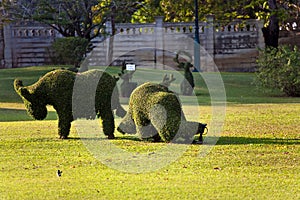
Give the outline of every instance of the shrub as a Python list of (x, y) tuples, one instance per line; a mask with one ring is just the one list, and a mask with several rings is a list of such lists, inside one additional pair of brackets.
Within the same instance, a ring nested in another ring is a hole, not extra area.
[(123, 81), (120, 86), (120, 90), (122, 98), (123, 97), (130, 97), (130, 95), (132, 92), (137, 86), (137, 82), (132, 82), (131, 80), (133, 75), (135, 71), (127, 71), (126, 68), (126, 64), (124, 61), (122, 64), (121, 73), (118, 74), (119, 76)]
[(59, 38), (54, 41), (51, 47), (52, 50), (54, 54), (54, 62), (60, 64), (74, 65), (75, 67), (79, 67), (80, 63), (84, 57), (87, 51), (89, 45), (89, 41), (87, 39), (78, 37), (67, 37), (63, 38)]
[[(186, 95), (188, 96), (192, 95), (195, 85), (194, 80), (193, 73), (192, 75), (191, 69), (194, 67), (191, 62), (192, 58), (192, 56), (188, 53), (184, 51), (179, 51), (174, 59), (175, 62), (178, 63), (178, 68), (183, 69), (184, 71), (184, 78), (180, 86), (182, 95)], [(179, 60), (179, 54), (182, 53), (187, 56), (188, 56), (190, 61), (185, 61), (183, 62)]]
[(266, 48), (265, 50), (261, 50), (260, 54), (257, 61), (258, 66), (256, 74), (257, 80), (256, 82), (261, 86), (273, 89), (279, 89), (287, 95), (295, 97), (300, 95), (300, 52), (296, 46), (293, 49), (289, 46), (283, 45), (285, 46), (279, 46), (278, 49), (274, 48)]
[[(55, 70), (46, 74), (35, 83), (29, 86), (24, 86), (21, 80), (17, 79), (14, 82), (14, 86), (15, 90), (20, 96), (24, 102), (28, 114), (35, 119), (42, 120), (46, 118), (47, 114), (47, 110), (46, 105), (52, 105), (56, 111), (58, 116), (58, 133), (61, 139), (64, 139), (68, 137), (72, 121), (79, 118), (84, 118), (91, 119), (97, 116), (102, 119), (103, 131), (109, 138), (114, 138), (114, 118), (112, 110), (117, 110), (117, 114), (122, 117), (126, 114), (119, 102), (117, 88), (115, 88), (116, 84), (116, 79), (107, 73), (99, 70), (92, 70), (79, 74), (77, 74), (68, 70)], [(90, 92), (95, 92), (93, 88), (97, 90), (95, 95)], [(76, 88), (74, 86), (76, 78)]]
[(158, 142), (160, 139), (165, 142), (186, 143), (191, 143), (195, 134), (200, 134), (200, 142), (202, 142), (202, 135), (207, 124), (203, 124), (196, 122), (192, 122), (186, 121), (184, 114), (182, 110), (181, 103), (176, 94), (163, 85), (148, 82), (141, 85), (134, 90), (130, 97), (129, 104), (129, 110), (117, 129), (120, 133), (136, 134), (142, 139), (146, 139), (151, 138)]

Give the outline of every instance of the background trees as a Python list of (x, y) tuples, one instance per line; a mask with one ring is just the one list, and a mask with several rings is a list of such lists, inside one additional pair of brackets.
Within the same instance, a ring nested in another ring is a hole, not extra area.
[(53, 0), (16, 0), (12, 1), (8, 0), (4, 0), (3, 4), (7, 14), (6, 18), (10, 20), (34, 20), (49, 25), (65, 37), (72, 37), (76, 36), (90, 40), (104, 33), (105, 21), (110, 20), (117, 22), (125, 22), (130, 21), (132, 15), (140, 5), (139, 1), (123, 0)]
[(122, 0), (40, 0), (3, 0), (2, 2), (5, 9), (5, 16), (6, 20), (14, 21), (15, 20), (31, 20), (43, 23), (51, 27), (61, 34), (64, 38), (55, 41), (52, 46), (51, 52), (51, 56), (55, 62), (55, 60), (64, 61), (64, 64), (71, 64), (77, 66), (89, 49), (87, 42), (89, 42), (96, 37), (106, 34), (105, 29), (105, 25), (108, 19), (112, 22), (112, 30), (114, 30), (114, 24), (117, 22), (126, 22), (130, 21), (132, 15), (140, 5), (140, 1)]
[[(300, 0), (199, 0), (199, 16), (200, 20), (205, 20), (205, 16), (208, 14), (214, 14), (217, 21), (225, 24), (235, 19), (247, 19), (252, 18), (264, 20), (265, 24), (264, 31), (266, 46), (278, 47), (279, 26), (290, 26), (292, 25), (287, 23), (289, 19), (298, 20), (300, 11)], [(132, 22), (151, 22), (154, 20), (154, 16), (160, 15), (165, 17), (165, 21), (171, 22), (194, 21), (194, 0), (144, 0), (143, 3), (144, 6), (135, 12), (132, 18)]]
[(105, 0), (100, 2), (97, 0), (54, 0), (50, 1), (46, 0), (19, 0), (15, 1), (4, 1), (4, 5), (8, 13), (8, 17), (12, 20), (16, 20), (20, 19), (31, 20), (37, 21), (48, 25), (56, 30), (65, 37), (71, 37), (76, 36), (84, 38), (90, 40), (99, 35), (104, 26), (105, 21), (107, 16), (106, 12), (108, 11), (109, 5)]
[[(46, 0), (2, 0), (8, 19), (29, 19), (41, 22), (51, 26), (63, 35), (67, 37), (74, 36), (82, 37), (90, 40), (102, 34), (107, 20), (111, 20), (113, 25), (117, 22), (153, 22), (155, 16), (164, 16), (166, 22), (181, 22), (194, 20), (194, 0), (54, 0), (50, 1)], [(226, 23), (234, 19), (240, 19), (255, 18), (264, 20), (265, 24), (264, 33), (266, 41), (266, 46), (278, 47), (279, 25), (292, 26), (286, 22), (290, 19), (298, 20), (300, 11), (300, 0), (199, 0), (199, 19), (204, 21), (207, 14), (214, 14), (217, 21), (222, 23)]]
[[(5, 17), (10, 20), (19, 19), (28, 19), (38, 21), (53, 27), (65, 37), (76, 36), (85, 38), (90, 40), (104, 33), (103, 29), (107, 20), (111, 20), (113, 24), (117, 22), (154, 22), (154, 16), (164, 16), (166, 22), (181, 22), (194, 20), (194, 0), (1, 0), (6, 12)], [(237, 18), (241, 19), (254, 18), (265, 20), (265, 27), (264, 31), (266, 38), (266, 44), (275, 47), (278, 45), (278, 39), (279, 25), (288, 26), (293, 26), (287, 22), (291, 19), (299, 21), (300, 5), (300, 0), (199, 0), (199, 19), (204, 21), (207, 14), (214, 14), (217, 21), (225, 23)]]

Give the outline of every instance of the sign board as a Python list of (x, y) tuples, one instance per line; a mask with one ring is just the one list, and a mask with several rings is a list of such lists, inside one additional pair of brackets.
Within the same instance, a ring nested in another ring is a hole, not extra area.
[(126, 70), (131, 71), (135, 71), (136, 69), (136, 65), (134, 64), (126, 64)]

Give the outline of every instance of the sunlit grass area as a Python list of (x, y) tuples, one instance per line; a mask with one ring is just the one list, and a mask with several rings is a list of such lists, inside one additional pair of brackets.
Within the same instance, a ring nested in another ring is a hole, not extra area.
[[(31, 84), (48, 71), (58, 67), (48, 67), (34, 67), (19, 69), (0, 70), (0, 186), (0, 199), (279, 199), (299, 199), (300, 177), (300, 125), (300, 99), (284, 97), (279, 91), (265, 92), (253, 85), (254, 74), (245, 73), (222, 73), (227, 97), (226, 115), (221, 135), (216, 145), (212, 146), (205, 155), (200, 154), (209, 145), (187, 145), (185, 151), (173, 162), (159, 169), (144, 173), (131, 173), (126, 168), (133, 167), (122, 162), (123, 171), (115, 170), (110, 163), (114, 161), (97, 159), (87, 145), (86, 138), (81, 138), (75, 121), (72, 125), (70, 139), (66, 140), (58, 140), (56, 114), (52, 107), (48, 106), (48, 117), (42, 121), (34, 121), (27, 115), (22, 100), (14, 93), (12, 84), (15, 77), (23, 79), (25, 85)], [(208, 124), (209, 130), (213, 129), (211, 123), (212, 117), (212, 108), (210, 100), (209, 90), (199, 74), (195, 74), (197, 101), (196, 105), (192, 97), (182, 97), (184, 112), (189, 120), (199, 120)], [(135, 136), (125, 135), (116, 132), (117, 139), (108, 142), (120, 149), (133, 154), (137, 160), (141, 154), (151, 157), (156, 156), (159, 150), (169, 144), (143, 141), (138, 140)], [(174, 73), (177, 79), (172, 86), (177, 92), (180, 81), (180, 72), (158, 71), (156, 76), (152, 70), (142, 69), (132, 80), (140, 83), (145, 80), (161, 81), (164, 74)], [(107, 71), (116, 75), (120, 68), (111, 68)], [(127, 99), (122, 97), (121, 101), (127, 110)], [(62, 170), (62, 177), (57, 177), (57, 170)], [(116, 117), (116, 125), (122, 118)], [(99, 139), (99, 152), (102, 144)], [(149, 168), (156, 166), (155, 161)], [(169, 158), (161, 158), (161, 162)]]

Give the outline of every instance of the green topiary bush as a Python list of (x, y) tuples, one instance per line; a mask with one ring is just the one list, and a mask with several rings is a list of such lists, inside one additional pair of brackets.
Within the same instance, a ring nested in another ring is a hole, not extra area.
[(257, 79), (256, 82), (263, 87), (280, 89), (284, 93), (289, 96), (300, 97), (300, 53), (299, 49), (295, 46), (294, 48), (284, 45), (285, 46), (279, 46), (278, 49), (274, 48), (268, 48), (261, 51), (259, 57), (257, 61), (258, 66), (256, 74)]
[[(191, 55), (184, 51), (181, 51), (177, 53), (175, 58), (174, 59), (175, 62), (178, 63), (178, 68), (183, 69), (184, 71), (184, 77), (183, 81), (182, 81), (180, 86), (182, 95), (186, 95), (188, 96), (192, 95), (194, 88), (195, 87), (193, 73), (192, 75), (191, 69), (194, 67), (191, 62), (190, 62), (192, 59)], [(190, 61), (181, 62), (180, 60), (179, 62), (179, 54), (182, 53), (189, 57)]]
[[(104, 134), (110, 138), (114, 138), (114, 118), (112, 110), (117, 110), (117, 115), (123, 117), (126, 112), (119, 103), (118, 92), (116, 88), (116, 79), (107, 73), (99, 70), (91, 70), (81, 74), (77, 74), (68, 70), (55, 70), (46, 74), (31, 86), (23, 86), (22, 80), (16, 79), (14, 82), (15, 91), (20, 95), (24, 102), (26, 108), (29, 115), (38, 120), (43, 120), (47, 115), (47, 110), (46, 105), (52, 105), (56, 111), (58, 116), (58, 133), (61, 139), (64, 139), (68, 137), (72, 121), (79, 118), (85, 118), (90, 119), (95, 117), (96, 115), (102, 119)], [(94, 90), (89, 89), (94, 87)]]
[(122, 66), (121, 73), (118, 74), (122, 82), (120, 86), (120, 90), (122, 98), (123, 97), (130, 97), (130, 95), (132, 92), (137, 86), (137, 82), (132, 82), (131, 80), (133, 75), (135, 71), (127, 71), (126, 68), (126, 63), (124, 62), (123, 61)]
[(129, 105), (129, 109), (126, 115), (123, 119), (118, 128), (118, 132), (132, 134), (137, 133), (141, 139), (153, 138), (156, 141), (161, 140), (165, 142), (170, 142), (191, 143), (195, 134), (199, 133), (201, 134), (200, 139), (202, 142), (202, 134), (207, 124), (203, 124), (195, 122), (187, 122), (182, 110), (181, 104), (176, 94), (171, 91), (165, 86), (153, 83), (145, 83), (134, 90), (130, 97)]

